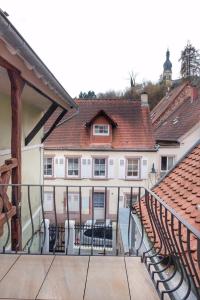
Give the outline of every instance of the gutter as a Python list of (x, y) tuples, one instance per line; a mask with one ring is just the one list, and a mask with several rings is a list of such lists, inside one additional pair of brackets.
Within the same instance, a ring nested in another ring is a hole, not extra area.
[(36, 74), (38, 73), (42, 80), (48, 85), (50, 89), (53, 89), (56, 94), (57, 94), (65, 101), (67, 100), (68, 104), (73, 108), (77, 109), (78, 106), (52, 73), (42, 61), (39, 57), (29, 45), (26, 41), (8, 19), (1, 8), (0, 11), (0, 37), (13, 48), (14, 53), (21, 57), (21, 58), (29, 69), (33, 69)]
[[(43, 148), (46, 150), (54, 151), (52, 150), (59, 151), (66, 151), (64, 150), (71, 151), (89, 151), (112, 152), (156, 152), (159, 150), (157, 149), (122, 149), (124, 148), (119, 149), (107, 148), (103, 149), (93, 148), (75, 148), (59, 147), (47, 146)], [(58, 124), (59, 127), (62, 124)], [(64, 120), (63, 122), (65, 122)]]

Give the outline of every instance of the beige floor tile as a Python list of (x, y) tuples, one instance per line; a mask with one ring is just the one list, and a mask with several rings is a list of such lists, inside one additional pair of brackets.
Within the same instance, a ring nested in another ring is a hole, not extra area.
[(72, 300), (79, 300), (83, 298), (85, 284), (89, 257), (83, 256), (56, 256), (56, 257), (53, 263), (50, 271), (41, 289), (37, 299), (41, 299)]
[(0, 254), (0, 281), (12, 266), (15, 262), (19, 256), (20, 255), (4, 254)]
[(89, 269), (86, 288), (85, 299), (88, 300), (125, 300), (130, 299), (125, 268), (124, 259), (123, 257), (91, 257), (90, 260)]
[(26, 299), (26, 300), (31, 299), (35, 299), (45, 277), (48, 271), (54, 256), (22, 255), (16, 262), (12, 268), (0, 283), (0, 292), (1, 298)]
[(125, 258), (126, 264), (128, 277), (131, 296), (131, 300), (159, 300), (159, 298), (156, 291), (152, 281), (148, 272), (145, 266), (142, 262), (141, 264), (140, 258), (136, 257), (127, 257)]

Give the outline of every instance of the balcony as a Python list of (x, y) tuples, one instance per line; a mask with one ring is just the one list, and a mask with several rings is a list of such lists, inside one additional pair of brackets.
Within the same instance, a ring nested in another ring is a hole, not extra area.
[[(68, 186), (18, 185), (0, 184), (0, 200), (3, 213), (6, 221), (3, 227), (3, 233), (0, 239), (0, 247), (1, 251), (0, 260), (0, 299), (148, 299), (199, 299), (200, 275), (199, 263), (200, 241), (200, 233), (151, 191), (143, 187)], [(20, 220), (21, 232), (16, 249), (12, 250), (12, 234), (11, 221), (14, 216), (9, 216), (4, 201), (12, 198), (16, 189), (21, 196), (21, 205), (17, 211)]]

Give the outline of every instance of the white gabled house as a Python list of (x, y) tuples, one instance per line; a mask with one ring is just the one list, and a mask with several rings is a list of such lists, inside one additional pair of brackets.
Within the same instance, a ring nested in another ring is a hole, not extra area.
[[(149, 113), (147, 95), (143, 94), (140, 101), (135, 101), (123, 99), (112, 99), (76, 100), (76, 103), (79, 107), (79, 114), (72, 119), (68, 120), (63, 119), (61, 123), (47, 139), (45, 143), (44, 156), (44, 180), (45, 184), (61, 185), (68, 186), (77, 186), (68, 190), (68, 197), (65, 190), (60, 191), (59, 199), (56, 204), (59, 215), (59, 221), (62, 222), (66, 219), (66, 200), (67, 196), (76, 220), (78, 217), (79, 207), (78, 203), (80, 197), (78, 187), (83, 185), (85, 188), (81, 196), (82, 200), (82, 205), (87, 212), (85, 219), (91, 218), (92, 198), (94, 205), (94, 217), (100, 219), (104, 217), (105, 209), (106, 204), (106, 209), (107, 219), (111, 219), (116, 209), (116, 194), (108, 188), (112, 186), (123, 186), (120, 192), (120, 207), (126, 207), (129, 203), (130, 199), (131, 187), (142, 185), (150, 187), (153, 183), (152, 167), (157, 167), (156, 162), (157, 149), (156, 148)], [(46, 209), (46, 215), (53, 220), (53, 191), (47, 191), (45, 197), (49, 210)], [(48, 121), (46, 129), (50, 127), (57, 114)], [(100, 186), (108, 186), (107, 192)], [(139, 195), (133, 191), (133, 199)], [(92, 196), (92, 187), (96, 188)]]

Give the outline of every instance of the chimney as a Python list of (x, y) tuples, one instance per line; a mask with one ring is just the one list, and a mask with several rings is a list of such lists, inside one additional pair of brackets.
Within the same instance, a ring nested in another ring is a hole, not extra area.
[(149, 106), (148, 101), (148, 94), (146, 92), (142, 92), (144, 93), (141, 93), (141, 106), (147, 106), (148, 107)]

